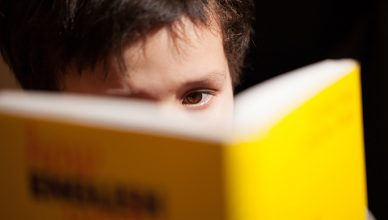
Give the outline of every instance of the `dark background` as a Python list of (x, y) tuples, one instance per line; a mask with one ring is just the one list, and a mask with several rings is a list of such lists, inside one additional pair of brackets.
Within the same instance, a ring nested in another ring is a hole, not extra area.
[(388, 1), (384, 0), (367, 1), (355, 0), (320, 0), (266, 1), (256, 0), (255, 36), (248, 56), (246, 70), (240, 86), (236, 91), (240, 91), (262, 81), (290, 70), (328, 58), (354, 58), (361, 62), (362, 68), (362, 84), (367, 174), (368, 196), (369, 208), (378, 220), (388, 219), (388, 204), (387, 200), (388, 190), (388, 101)]

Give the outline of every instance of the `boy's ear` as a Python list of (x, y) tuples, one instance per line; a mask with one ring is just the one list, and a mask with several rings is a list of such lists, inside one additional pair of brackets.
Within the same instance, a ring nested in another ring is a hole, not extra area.
[(20, 88), (20, 86), (9, 68), (5, 63), (2, 57), (0, 57), (0, 90), (3, 89), (11, 89)]

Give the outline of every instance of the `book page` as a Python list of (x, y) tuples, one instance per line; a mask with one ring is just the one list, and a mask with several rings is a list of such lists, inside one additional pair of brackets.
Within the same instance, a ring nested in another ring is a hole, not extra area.
[(0, 111), (10, 114), (22, 116), (29, 116), (38, 118), (56, 120), (60, 121), (94, 126), (119, 130), (128, 130), (146, 133), (186, 137), (184, 138), (201, 139), (216, 142), (223, 139), (228, 128), (224, 126), (210, 124), (203, 120), (195, 120), (198, 118), (195, 113), (184, 113), (176, 109), (158, 105), (155, 103), (139, 100), (131, 99), (131, 100), (119, 98), (88, 95), (56, 93), (39, 92), (9, 91), (2, 91), (0, 94)]

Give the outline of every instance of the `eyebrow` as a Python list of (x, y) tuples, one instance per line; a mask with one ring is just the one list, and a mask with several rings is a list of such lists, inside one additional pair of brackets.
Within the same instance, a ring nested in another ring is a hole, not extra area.
[[(182, 95), (188, 90), (193, 89), (199, 89), (202, 87), (212, 87), (217, 89), (221, 89), (226, 79), (228, 73), (224, 71), (212, 71), (205, 74), (201, 73), (203, 75), (199, 77), (191, 79), (186, 79), (182, 80), (176, 88), (175, 88), (178, 93)], [(111, 89), (107, 91), (108, 95), (128, 97), (137, 98), (149, 99), (153, 99), (155, 97), (151, 94), (143, 91), (134, 91), (128, 88), (124, 90), (120, 89)]]
[(182, 85), (181, 86), (185, 88), (189, 87), (204, 86), (219, 86), (219, 87), (223, 85), (226, 79), (227, 73), (224, 71), (214, 71), (207, 73), (200, 77), (192, 79), (188, 79), (187, 81), (183, 81)]

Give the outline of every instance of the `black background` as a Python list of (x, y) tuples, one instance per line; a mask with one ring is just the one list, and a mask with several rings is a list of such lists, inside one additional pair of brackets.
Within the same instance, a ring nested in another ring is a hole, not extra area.
[(388, 4), (386, 0), (365, 1), (357, 0), (322, 0), (264, 1), (256, 0), (255, 36), (247, 59), (247, 63), (241, 85), (237, 88), (237, 92), (272, 77), (290, 70), (328, 58), (354, 58), (361, 62), (362, 70), (363, 106), (367, 172), (368, 198), (369, 208), (378, 220), (388, 219), (388, 122)]

